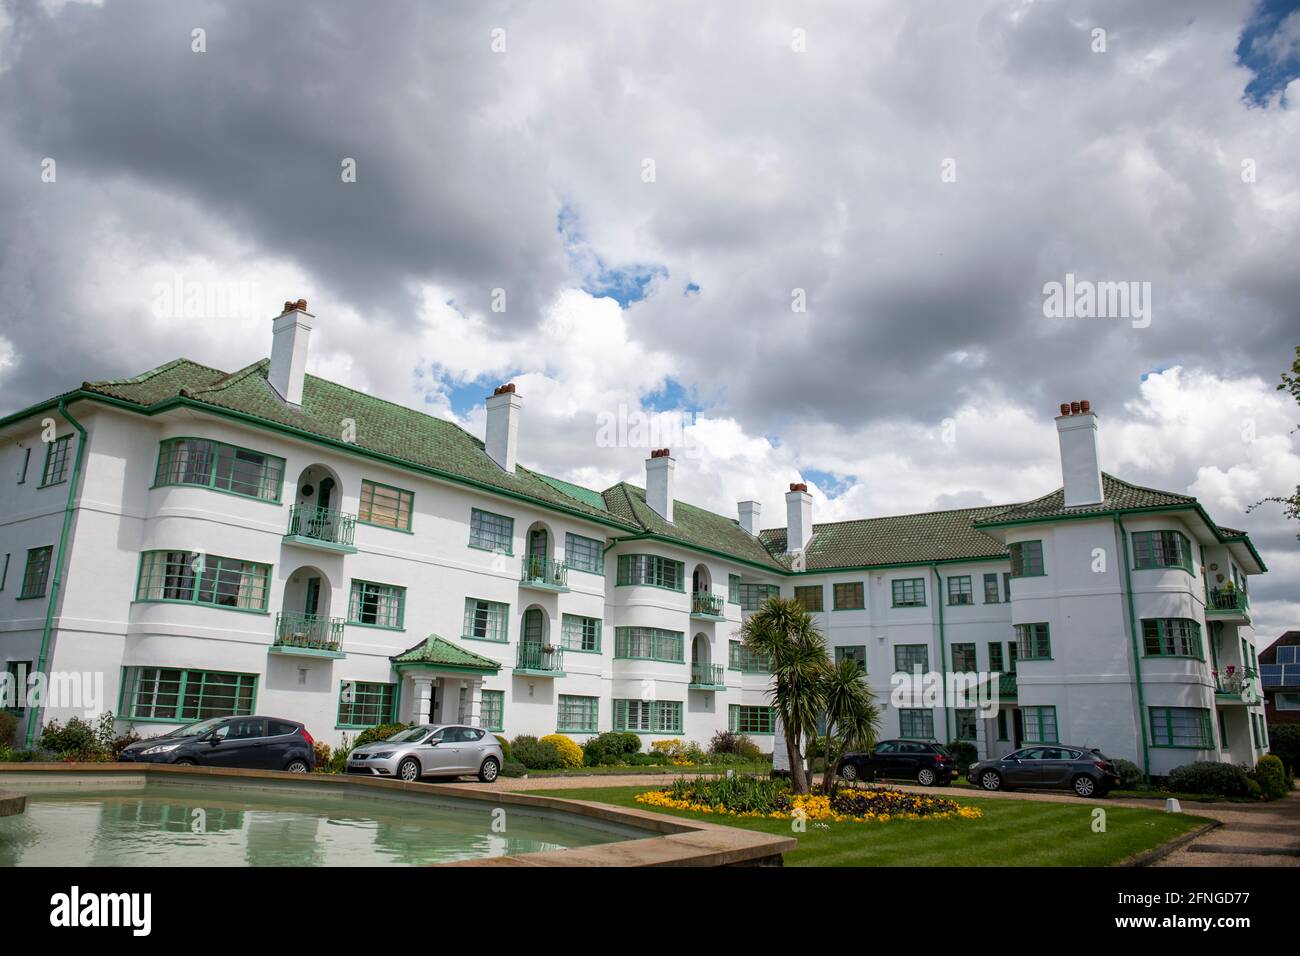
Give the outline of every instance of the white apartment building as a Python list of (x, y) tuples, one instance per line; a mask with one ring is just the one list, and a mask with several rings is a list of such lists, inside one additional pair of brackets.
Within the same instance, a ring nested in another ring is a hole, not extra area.
[[(533, 471), (516, 460), (523, 401), (509, 384), (489, 396), (483, 441), (453, 424), (304, 373), (313, 318), (300, 299), (274, 320), (271, 356), (232, 374), (180, 359), (128, 380), (92, 382), (0, 420), (0, 659), (17, 684), (37, 675), (98, 674), (119, 726), (147, 736), (208, 715), (260, 712), (297, 719), (329, 743), (389, 720), (469, 720), (510, 736), (562, 732), (579, 739), (613, 729), (706, 742), (720, 728), (739, 730), (772, 747), (767, 668), (739, 644), (741, 620), (771, 593), (797, 597), (817, 617), (835, 654), (862, 660), (882, 705), (882, 735), (971, 741), (986, 756), (1039, 740), (1096, 746), (1158, 774), (1197, 758), (1253, 764), (1266, 745), (1248, 600), (1248, 577), (1267, 570), (1245, 534), (1218, 526), (1193, 498), (1134, 486), (1099, 471), (1096, 417), (1084, 402), (1062, 407), (1059, 424), (1064, 486), (1034, 502), (815, 525), (805, 485), (790, 487), (784, 528), (761, 529), (758, 503), (740, 502), (736, 519), (674, 500), (674, 458), (663, 448), (646, 460), (645, 490), (625, 483), (597, 492)], [(931, 707), (896, 707), (889, 702), (892, 675), (918, 667), (924, 671), (1001, 672), (995, 713), (956, 708), (946, 695)], [(45, 722), (83, 714), (83, 702), (51, 698), (19, 709), (25, 741)]]

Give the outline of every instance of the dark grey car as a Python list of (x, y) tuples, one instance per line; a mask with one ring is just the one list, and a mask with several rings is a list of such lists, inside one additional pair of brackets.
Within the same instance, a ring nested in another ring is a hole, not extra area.
[(1081, 797), (1103, 796), (1119, 783), (1119, 776), (1112, 762), (1097, 749), (1056, 744), (1026, 747), (999, 758), (977, 762), (970, 765), (967, 778), (982, 789), (993, 791), (1019, 788), (1040, 789), (1069, 789)]

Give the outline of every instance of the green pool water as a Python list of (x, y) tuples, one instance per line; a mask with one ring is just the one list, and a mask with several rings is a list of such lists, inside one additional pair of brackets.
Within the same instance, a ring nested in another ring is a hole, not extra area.
[(559, 815), (541, 816), (504, 805), (437, 799), (396, 799), (268, 790), (229, 791), (213, 786), (149, 785), (142, 789), (107, 791), (29, 792), (26, 813), (0, 819), (0, 866), (408, 866), (570, 848), (627, 839), (648, 834), (583, 825)]

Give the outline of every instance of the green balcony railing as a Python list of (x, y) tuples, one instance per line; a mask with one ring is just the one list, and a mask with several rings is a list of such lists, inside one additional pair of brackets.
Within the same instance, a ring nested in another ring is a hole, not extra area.
[(1246, 610), (1248, 605), (1246, 592), (1235, 589), (1211, 589), (1210, 594), (1210, 610), (1219, 611)]
[(724, 684), (725, 678), (725, 668), (720, 665), (705, 663), (692, 662), (690, 684), (694, 686), (720, 686)]
[(553, 588), (567, 588), (567, 565), (562, 562), (551, 558), (539, 556), (525, 556), (522, 563), (521, 583), (540, 585)]
[(290, 612), (277, 613), (276, 623), (275, 646), (290, 647), (338, 652), (342, 650), (344, 619)]
[(323, 509), (308, 505), (293, 505), (290, 510), (288, 531), (286, 535), (316, 540), (329, 544), (352, 546), (354, 542), (356, 516), (328, 509)]
[(562, 672), (564, 649), (559, 646), (528, 642), (523, 642), (518, 645), (515, 669), (542, 672)]
[(702, 592), (698, 592), (692, 595), (691, 614), (715, 617), (722, 617), (724, 613), (724, 599), (720, 596)]

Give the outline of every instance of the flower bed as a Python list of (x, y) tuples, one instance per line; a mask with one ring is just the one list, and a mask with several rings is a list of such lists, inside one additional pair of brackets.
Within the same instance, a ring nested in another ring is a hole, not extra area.
[(649, 806), (739, 817), (786, 819), (801, 817), (806, 820), (845, 822), (887, 822), (895, 820), (980, 819), (983, 811), (948, 799), (882, 787), (848, 788), (837, 790), (832, 798), (822, 794), (792, 795), (786, 782), (760, 778), (715, 777), (698, 779), (679, 778), (666, 788), (636, 795), (635, 801)]

